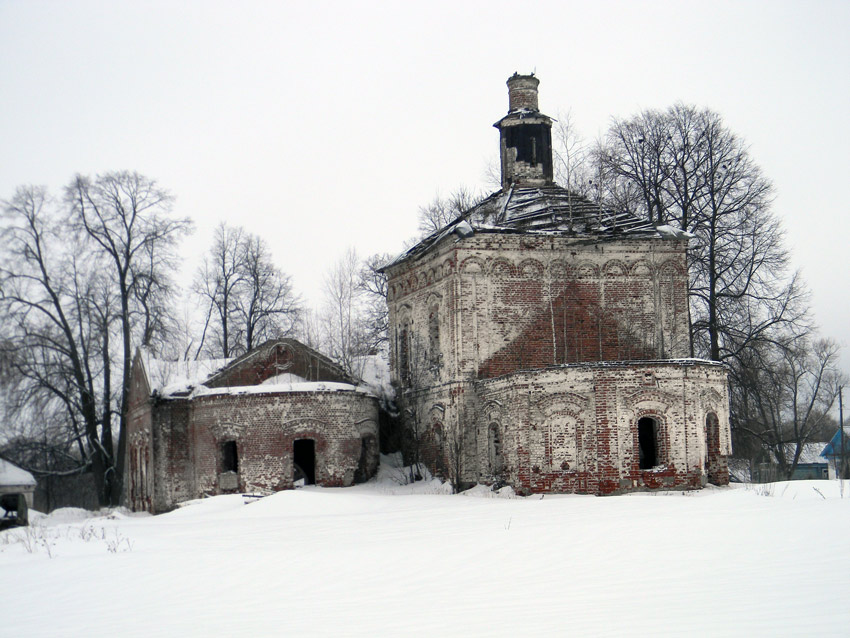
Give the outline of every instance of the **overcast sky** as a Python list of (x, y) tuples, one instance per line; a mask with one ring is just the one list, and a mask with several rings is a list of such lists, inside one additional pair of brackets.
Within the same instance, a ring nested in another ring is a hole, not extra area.
[[(130, 168), (156, 179), (176, 196), (175, 212), (194, 219), (198, 230), (185, 247), (187, 282), (219, 221), (240, 224), (268, 240), (278, 263), (309, 302), (319, 301), (322, 273), (351, 245), (362, 255), (397, 251), (415, 232), (418, 206), (461, 185), (488, 191), (485, 167), (497, 159), (498, 133), (491, 125), (508, 111), (505, 80), (515, 71), (540, 77), (540, 108), (553, 117), (570, 109), (577, 128), (590, 141), (605, 131), (611, 119), (680, 101), (714, 109), (750, 145), (751, 155), (776, 186), (775, 211), (783, 220), (796, 267), (804, 271), (822, 333), (850, 346), (850, 285), (847, 280), (850, 225), (847, 200), (850, 136), (850, 5), (847, 1), (765, 2), (323, 2), (52, 2), (0, 0), (0, 199), (10, 197), (18, 184), (45, 184), (56, 193), (75, 175)], [(850, 354), (844, 349), (844, 368), (850, 371)]]

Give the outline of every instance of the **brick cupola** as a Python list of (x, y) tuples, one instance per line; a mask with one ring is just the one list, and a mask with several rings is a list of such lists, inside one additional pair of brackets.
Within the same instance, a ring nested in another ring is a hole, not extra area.
[(500, 130), (500, 150), (502, 187), (519, 186), (548, 186), (553, 184), (553, 171), (551, 133), (552, 119), (538, 111), (538, 88), (539, 80), (533, 75), (520, 75), (516, 73), (507, 80), (509, 95), (509, 111), (506, 116), (493, 125)]

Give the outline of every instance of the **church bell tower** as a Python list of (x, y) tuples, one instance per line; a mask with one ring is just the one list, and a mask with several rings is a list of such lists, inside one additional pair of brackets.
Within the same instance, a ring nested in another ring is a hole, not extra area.
[(539, 80), (533, 75), (520, 75), (516, 73), (507, 80), (509, 95), (509, 113), (493, 125), (500, 130), (500, 149), (502, 188), (548, 186), (554, 185), (551, 134), (552, 119), (541, 113), (538, 108), (538, 90)]

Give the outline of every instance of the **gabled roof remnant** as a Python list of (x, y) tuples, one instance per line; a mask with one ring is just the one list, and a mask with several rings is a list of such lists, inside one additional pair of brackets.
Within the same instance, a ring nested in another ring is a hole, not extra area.
[(169, 397), (189, 394), (193, 388), (203, 383), (212, 375), (233, 361), (232, 359), (204, 359), (168, 361), (154, 358), (147, 349), (140, 348), (139, 351), (144, 370), (148, 378), (148, 382), (151, 392), (162, 397)]
[[(208, 359), (169, 361), (155, 359), (146, 349), (139, 349), (141, 362), (152, 394), (161, 399), (189, 399), (194, 397), (221, 394), (255, 394), (301, 392), (327, 392), (350, 391), (373, 395), (377, 390), (365, 386), (363, 381), (348, 374), (328, 357), (292, 338), (277, 338), (267, 341), (239, 357), (231, 359)], [(256, 358), (268, 355), (269, 350), (280, 345), (307, 353), (328, 368), (336, 372), (342, 381), (309, 381), (290, 373), (281, 373), (254, 385), (208, 387), (211, 383)]]
[(203, 383), (213, 383), (220, 377), (227, 374), (233, 370), (240, 367), (247, 362), (253, 359), (267, 355), (270, 349), (280, 345), (305, 352), (352, 383), (356, 384), (358, 380), (352, 378), (338, 365), (325, 355), (293, 338), (283, 337), (268, 340), (242, 355), (232, 360), (223, 367), (209, 376)]

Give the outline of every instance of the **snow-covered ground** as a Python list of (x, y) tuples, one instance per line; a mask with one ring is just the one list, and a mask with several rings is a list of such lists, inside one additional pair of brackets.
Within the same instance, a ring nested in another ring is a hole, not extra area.
[(222, 496), (194, 502), (166, 515), (153, 516), (116, 512), (104, 517), (69, 508), (33, 518), (35, 527), (0, 532), (0, 636), (430, 636), (846, 636), (850, 631), (850, 607), (845, 598), (850, 579), (850, 482), (812, 481), (612, 497), (566, 496), (515, 498), (478, 488), (465, 495), (450, 495), (436, 480), (400, 487), (386, 479), (347, 489), (307, 488), (284, 492), (247, 504), (241, 496)]

